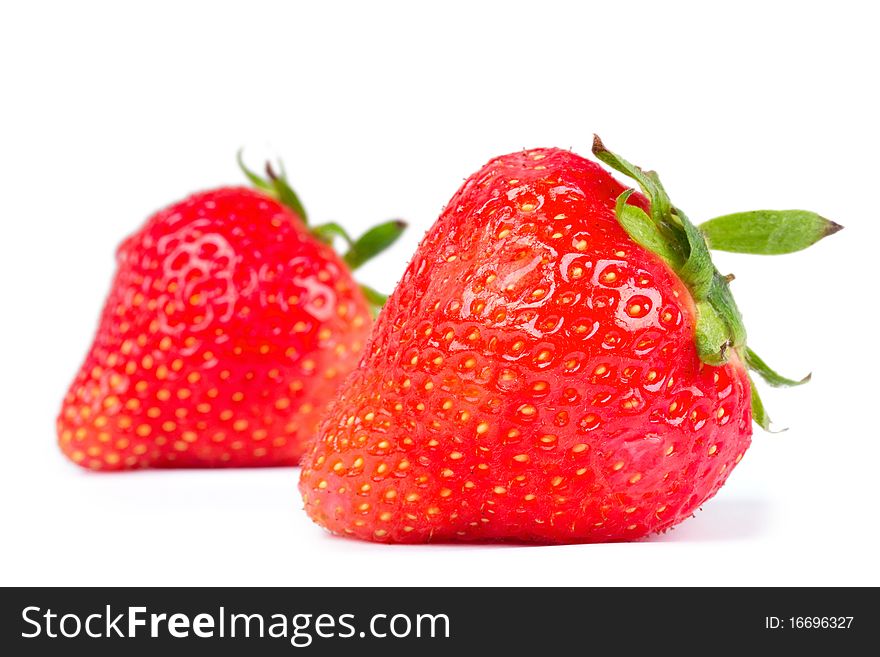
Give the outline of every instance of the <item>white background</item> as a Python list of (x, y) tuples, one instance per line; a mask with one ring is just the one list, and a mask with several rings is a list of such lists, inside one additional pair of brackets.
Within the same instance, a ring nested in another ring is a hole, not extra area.
[[(878, 119), (876, 14), (868, 2), (809, 3), (507, 2), (382, 3), (198, 2), (105, 3), (6, 3), (0, 13), (0, 307), (0, 584), (33, 584), (475, 584), (878, 584), (878, 383)], [(734, 287), (756, 350), (786, 374), (815, 373), (805, 388), (764, 393), (771, 412), (788, 433), (755, 436), (754, 445), (725, 487), (697, 516), (663, 537), (635, 544), (554, 547), (380, 546), (329, 537), (302, 514), (294, 469), (90, 474), (66, 462), (55, 447), (54, 417), (90, 340), (114, 267), (114, 246), (153, 211), (197, 189), (239, 182), (234, 153), (243, 145), (253, 160), (280, 153), (312, 217), (362, 228), (393, 215), (408, 218), (413, 230), (387, 257), (363, 270), (368, 283), (391, 290), (418, 241), (462, 180), (491, 157), (525, 147), (560, 146), (588, 155), (593, 131), (627, 158), (659, 170), (674, 201), (696, 220), (742, 209), (805, 207), (842, 222), (846, 230), (807, 252), (780, 258), (725, 255), (718, 266), (737, 275)]]

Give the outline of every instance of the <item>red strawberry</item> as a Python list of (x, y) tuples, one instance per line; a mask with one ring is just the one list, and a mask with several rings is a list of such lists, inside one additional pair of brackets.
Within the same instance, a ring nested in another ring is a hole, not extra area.
[(341, 259), (328, 242), (343, 231), (334, 223), (307, 229), (303, 208), (285, 180), (268, 169), (269, 181), (244, 170), (261, 190), (233, 187), (198, 193), (153, 215), (140, 230), (123, 242), (117, 253), (118, 269), (92, 346), (66, 397), (57, 423), (61, 450), (76, 463), (99, 471), (137, 468), (294, 465), (298, 462), (338, 384), (352, 368), (372, 325), (370, 304), (349, 270), (391, 243), (401, 231), (402, 222), (389, 222), (367, 232)]
[[(554, 543), (629, 540), (667, 529), (687, 517), (719, 489), (750, 444), (752, 417), (767, 427), (768, 420), (751, 388), (747, 366), (778, 384), (797, 384), (774, 373), (746, 347), (743, 327), (725, 279), (713, 268), (703, 235), (670, 203), (656, 177), (607, 152), (598, 140), (594, 151), (604, 162), (638, 179), (648, 198), (623, 187), (596, 164), (564, 150), (538, 149), (496, 158), (466, 181), (429, 232), (379, 318), (359, 368), (348, 379), (303, 464), (300, 487), (309, 516), (330, 531), (369, 540), (400, 542), (502, 540)], [(718, 249), (780, 253), (801, 248), (840, 227), (809, 212), (755, 212), (721, 218), (704, 225), (705, 234)]]

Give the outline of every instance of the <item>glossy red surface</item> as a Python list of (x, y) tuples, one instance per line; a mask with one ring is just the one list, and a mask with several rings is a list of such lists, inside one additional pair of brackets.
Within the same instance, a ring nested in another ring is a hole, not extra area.
[[(309, 516), (333, 532), (370, 540), (403, 542), (497, 540), (552, 542), (630, 540), (667, 528), (687, 517), (718, 490), (749, 445), (751, 430), (748, 381), (737, 358), (721, 368), (702, 365), (694, 348), (694, 306), (688, 290), (663, 262), (634, 243), (617, 223), (613, 205), (624, 187), (594, 163), (564, 150), (538, 149), (496, 158), (466, 181), (428, 233), (382, 313), (358, 369), (350, 376), (304, 463), (300, 486)], [(645, 198), (634, 194), (631, 201), (645, 206)]]

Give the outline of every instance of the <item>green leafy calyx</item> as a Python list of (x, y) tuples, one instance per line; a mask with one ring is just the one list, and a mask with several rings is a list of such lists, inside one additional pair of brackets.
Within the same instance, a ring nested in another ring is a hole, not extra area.
[[(310, 227), (310, 231), (317, 240), (334, 247), (338, 240), (342, 242), (345, 249), (339, 252), (348, 267), (353, 271), (386, 250), (397, 241), (407, 227), (406, 222), (398, 219), (384, 222), (369, 229), (358, 238), (352, 238), (343, 226), (335, 222), (330, 222)], [(254, 187), (286, 206), (298, 216), (304, 224), (309, 225), (305, 208), (289, 183), (283, 164), (279, 160), (277, 172), (271, 163), (267, 162), (265, 166), (265, 178), (245, 166), (241, 149), (237, 155), (238, 166)], [(360, 285), (362, 292), (376, 315), (388, 297), (365, 285)]]
[[(607, 149), (598, 136), (594, 136), (593, 153), (600, 161), (635, 180), (650, 203), (650, 214), (628, 202), (635, 189), (625, 190), (617, 199), (616, 214), (619, 222), (634, 241), (663, 259), (688, 287), (696, 305), (696, 325), (695, 342), (700, 359), (710, 365), (723, 365), (735, 353), (748, 369), (758, 374), (771, 386), (790, 386), (804, 384), (810, 379), (793, 380), (778, 374), (747, 346), (745, 326), (730, 289), (733, 276), (721, 276), (711, 260), (710, 249), (767, 255), (791, 253), (803, 249), (840, 230), (841, 226), (815, 213), (801, 210), (774, 211), (765, 210), (732, 214), (712, 219), (698, 226), (694, 225), (683, 212), (672, 204), (656, 172), (644, 170)], [(770, 430), (770, 421), (756, 389), (752, 383), (752, 416), (764, 430)]]

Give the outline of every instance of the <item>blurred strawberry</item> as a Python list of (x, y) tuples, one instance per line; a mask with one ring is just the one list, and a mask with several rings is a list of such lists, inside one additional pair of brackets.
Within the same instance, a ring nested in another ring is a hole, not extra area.
[[(391, 245), (404, 229), (403, 221), (384, 222), (355, 241), (336, 223), (308, 228), (305, 210), (284, 177), (268, 166), (266, 179), (241, 166), (256, 188), (229, 187), (198, 193), (155, 214), (117, 249), (118, 269), (92, 346), (63, 403), (57, 425), (61, 449), (73, 462), (98, 471), (153, 467), (190, 467), (296, 465), (337, 386), (356, 362), (372, 325), (371, 304), (382, 304), (384, 297), (354, 281), (350, 271)], [(348, 251), (340, 257), (331, 246), (335, 236), (348, 242)]]

